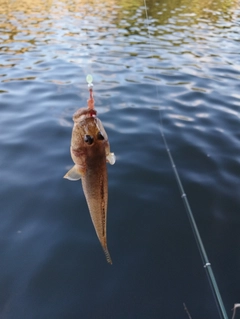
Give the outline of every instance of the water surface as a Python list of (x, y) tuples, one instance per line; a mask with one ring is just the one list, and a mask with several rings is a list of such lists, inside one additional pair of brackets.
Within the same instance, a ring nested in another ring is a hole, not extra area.
[[(3, 319), (36, 318), (66, 319), (89, 318), (187, 318), (183, 306), (185, 302), (193, 318), (218, 318), (219, 316), (160, 133), (161, 117), (164, 131), (195, 217), (229, 316), (234, 303), (239, 302), (240, 290), (239, 286), (240, 166), (239, 143), (240, 70), (239, 47), (240, 1), (147, 1), (149, 21), (149, 33), (143, 1), (80, 1), (76, 0), (30, 1), (4, 1), (0, 0), (0, 197), (1, 208), (0, 239), (0, 314)], [(99, 115), (108, 133), (112, 149), (117, 157), (116, 165), (109, 167), (108, 245), (113, 261), (113, 266), (108, 265), (94, 231), (80, 183), (72, 183), (62, 178), (72, 164), (69, 152), (72, 124), (72, 115), (77, 108), (85, 106), (89, 95), (85, 78), (88, 73), (93, 74), (95, 102)]]

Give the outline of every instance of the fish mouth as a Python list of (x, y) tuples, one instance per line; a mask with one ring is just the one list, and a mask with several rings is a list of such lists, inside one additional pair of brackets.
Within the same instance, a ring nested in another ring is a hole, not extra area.
[(95, 117), (97, 116), (97, 111), (95, 109), (83, 108), (78, 110), (74, 113), (73, 117), (73, 121), (76, 122), (81, 122), (88, 118)]

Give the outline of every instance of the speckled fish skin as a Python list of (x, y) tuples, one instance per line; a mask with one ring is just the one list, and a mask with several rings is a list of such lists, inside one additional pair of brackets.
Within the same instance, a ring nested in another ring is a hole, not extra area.
[(107, 261), (112, 264), (112, 261), (107, 246), (107, 236), (106, 232), (107, 216), (108, 190), (108, 183), (106, 162), (108, 161), (113, 165), (115, 161), (114, 153), (110, 153), (110, 148), (107, 135), (100, 120), (98, 119), (96, 110), (81, 108), (73, 116), (74, 125), (72, 133), (71, 146), (71, 155), (75, 164), (74, 168), (74, 174), (79, 175), (79, 178), (74, 175), (71, 179), (71, 169), (64, 177), (75, 181), (81, 177), (83, 190), (86, 198), (92, 221), (97, 235), (105, 253)]

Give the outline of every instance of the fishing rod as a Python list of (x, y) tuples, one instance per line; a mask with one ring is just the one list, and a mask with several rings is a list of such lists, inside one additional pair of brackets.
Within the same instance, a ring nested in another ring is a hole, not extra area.
[[(190, 223), (197, 245), (202, 259), (203, 265), (206, 271), (207, 275), (220, 315), (222, 319), (228, 319), (228, 318), (222, 298), (214, 275), (211, 264), (209, 260), (204, 246), (193, 214), (190, 205), (188, 201), (187, 195), (183, 187), (179, 174), (169, 147), (165, 136), (163, 130), (163, 124), (161, 112), (160, 113), (160, 131), (164, 144), (166, 150), (174, 173), (179, 189), (181, 197), (183, 201)], [(146, 0), (142, 0), (144, 1), (144, 5), (146, 17), (148, 35), (152, 57), (153, 57), (153, 45), (151, 40), (150, 29), (150, 22), (147, 9)], [(156, 85), (157, 99), (159, 100), (158, 86)], [(156, 69), (154, 66), (153, 69), (156, 74)]]

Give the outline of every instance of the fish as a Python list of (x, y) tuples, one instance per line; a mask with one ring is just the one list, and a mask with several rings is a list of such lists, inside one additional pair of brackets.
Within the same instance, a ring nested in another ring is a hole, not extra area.
[(108, 189), (107, 162), (113, 165), (116, 159), (114, 153), (110, 153), (110, 146), (107, 134), (100, 120), (97, 116), (97, 111), (93, 107), (81, 108), (74, 113), (73, 118), (74, 125), (72, 132), (70, 151), (72, 159), (75, 165), (63, 177), (73, 182), (81, 179), (83, 190), (89, 210), (92, 221), (98, 238), (104, 251), (108, 263), (112, 264), (112, 260), (107, 245), (107, 215), (108, 193)]

